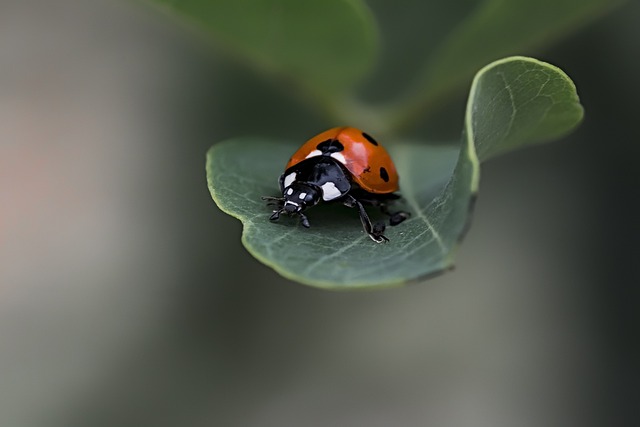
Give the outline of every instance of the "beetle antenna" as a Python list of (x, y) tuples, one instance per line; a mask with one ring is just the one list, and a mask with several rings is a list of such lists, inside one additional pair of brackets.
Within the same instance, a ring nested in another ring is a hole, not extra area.
[(275, 206), (282, 207), (283, 204), (285, 199), (281, 197), (262, 196), (261, 199), (267, 201), (267, 205), (270, 206)]
[(275, 201), (284, 202), (285, 199), (282, 197), (276, 197), (266, 196), (262, 196), (261, 199), (267, 201)]

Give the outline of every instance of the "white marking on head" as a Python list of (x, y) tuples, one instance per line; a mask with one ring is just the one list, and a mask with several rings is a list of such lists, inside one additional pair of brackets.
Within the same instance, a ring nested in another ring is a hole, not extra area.
[(322, 155), (322, 152), (319, 150), (314, 150), (308, 154), (305, 158), (309, 158), (318, 156)]
[(327, 182), (321, 186), (323, 193), (323, 199), (324, 201), (328, 201), (333, 200), (343, 195), (342, 194), (338, 189), (333, 182)]
[(292, 188), (289, 188), (286, 192), (287, 195), (292, 195), (294, 191), (293, 190)]
[(338, 161), (343, 164), (346, 165), (346, 160), (343, 154), (339, 152), (335, 152), (330, 155), (330, 156)]
[(289, 204), (292, 205), (299, 206), (299, 204), (295, 202), (287, 200), (286, 202), (285, 200), (285, 205)]
[(290, 186), (295, 179), (296, 178), (296, 174), (297, 173), (293, 172), (292, 173), (286, 176), (283, 183), (285, 188)]
[(305, 192), (303, 192), (299, 194), (299, 198), (302, 200), (306, 197), (307, 193)]

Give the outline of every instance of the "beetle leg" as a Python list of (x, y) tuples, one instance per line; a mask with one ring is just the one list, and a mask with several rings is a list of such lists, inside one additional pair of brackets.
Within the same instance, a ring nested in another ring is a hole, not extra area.
[(360, 219), (364, 230), (375, 243), (389, 242), (389, 239), (382, 234), (384, 230), (384, 224), (381, 228), (377, 223), (375, 227), (373, 227), (368, 215), (361, 202), (356, 199), (352, 195), (347, 195), (344, 199), (343, 203), (345, 206), (358, 209)]
[(283, 211), (285, 209), (279, 208), (281, 209), (276, 210), (275, 209), (269, 218), (270, 220), (275, 221), (279, 219), (280, 215)]
[(301, 220), (301, 224), (306, 228), (310, 228), (310, 224), (306, 215), (301, 212), (299, 212), (298, 215), (299, 215)]
[(392, 201), (399, 197), (381, 199), (383, 198), (373, 197), (359, 199), (363, 202), (379, 208), (381, 212), (389, 217), (389, 225), (394, 226), (399, 224), (410, 217), (410, 213), (402, 211), (392, 212), (389, 209), (389, 205), (388, 201)]
[(388, 209), (385, 204), (381, 209), (381, 211), (385, 214), (389, 216), (389, 223), (392, 227), (399, 224), (410, 217), (410, 213), (402, 211), (392, 212), (388, 211)]

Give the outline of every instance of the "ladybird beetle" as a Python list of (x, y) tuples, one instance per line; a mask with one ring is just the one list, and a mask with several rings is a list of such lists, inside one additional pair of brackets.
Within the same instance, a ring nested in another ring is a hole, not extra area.
[(373, 241), (379, 243), (389, 241), (384, 235), (385, 223), (380, 223), (373, 225), (363, 205), (367, 204), (375, 206), (390, 217), (390, 225), (396, 225), (408, 218), (409, 214), (405, 212), (390, 213), (387, 209), (388, 202), (400, 197), (393, 193), (399, 190), (397, 170), (387, 151), (370, 135), (354, 127), (336, 127), (323, 132), (304, 143), (289, 160), (279, 180), (282, 197), (262, 197), (276, 207), (269, 219), (277, 221), (282, 213), (299, 216), (304, 227), (310, 227), (309, 220), (303, 211), (321, 202), (340, 202), (348, 207), (357, 209), (364, 230)]

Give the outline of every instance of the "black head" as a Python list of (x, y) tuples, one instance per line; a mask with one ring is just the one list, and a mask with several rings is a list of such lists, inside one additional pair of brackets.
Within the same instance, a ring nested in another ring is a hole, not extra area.
[(301, 218), (302, 225), (309, 228), (309, 222), (303, 212), (306, 208), (313, 206), (319, 202), (322, 196), (322, 192), (317, 186), (294, 181), (287, 187), (283, 189), (283, 198), (263, 197), (263, 200), (269, 200), (271, 204), (275, 204), (279, 207), (274, 210), (270, 218), (272, 220), (279, 220), (280, 214), (285, 213), (290, 216), (297, 215)]
[(302, 212), (307, 208), (315, 205), (321, 200), (322, 193), (318, 187), (295, 181), (288, 187), (284, 188), (283, 193), (283, 211), (291, 215)]

